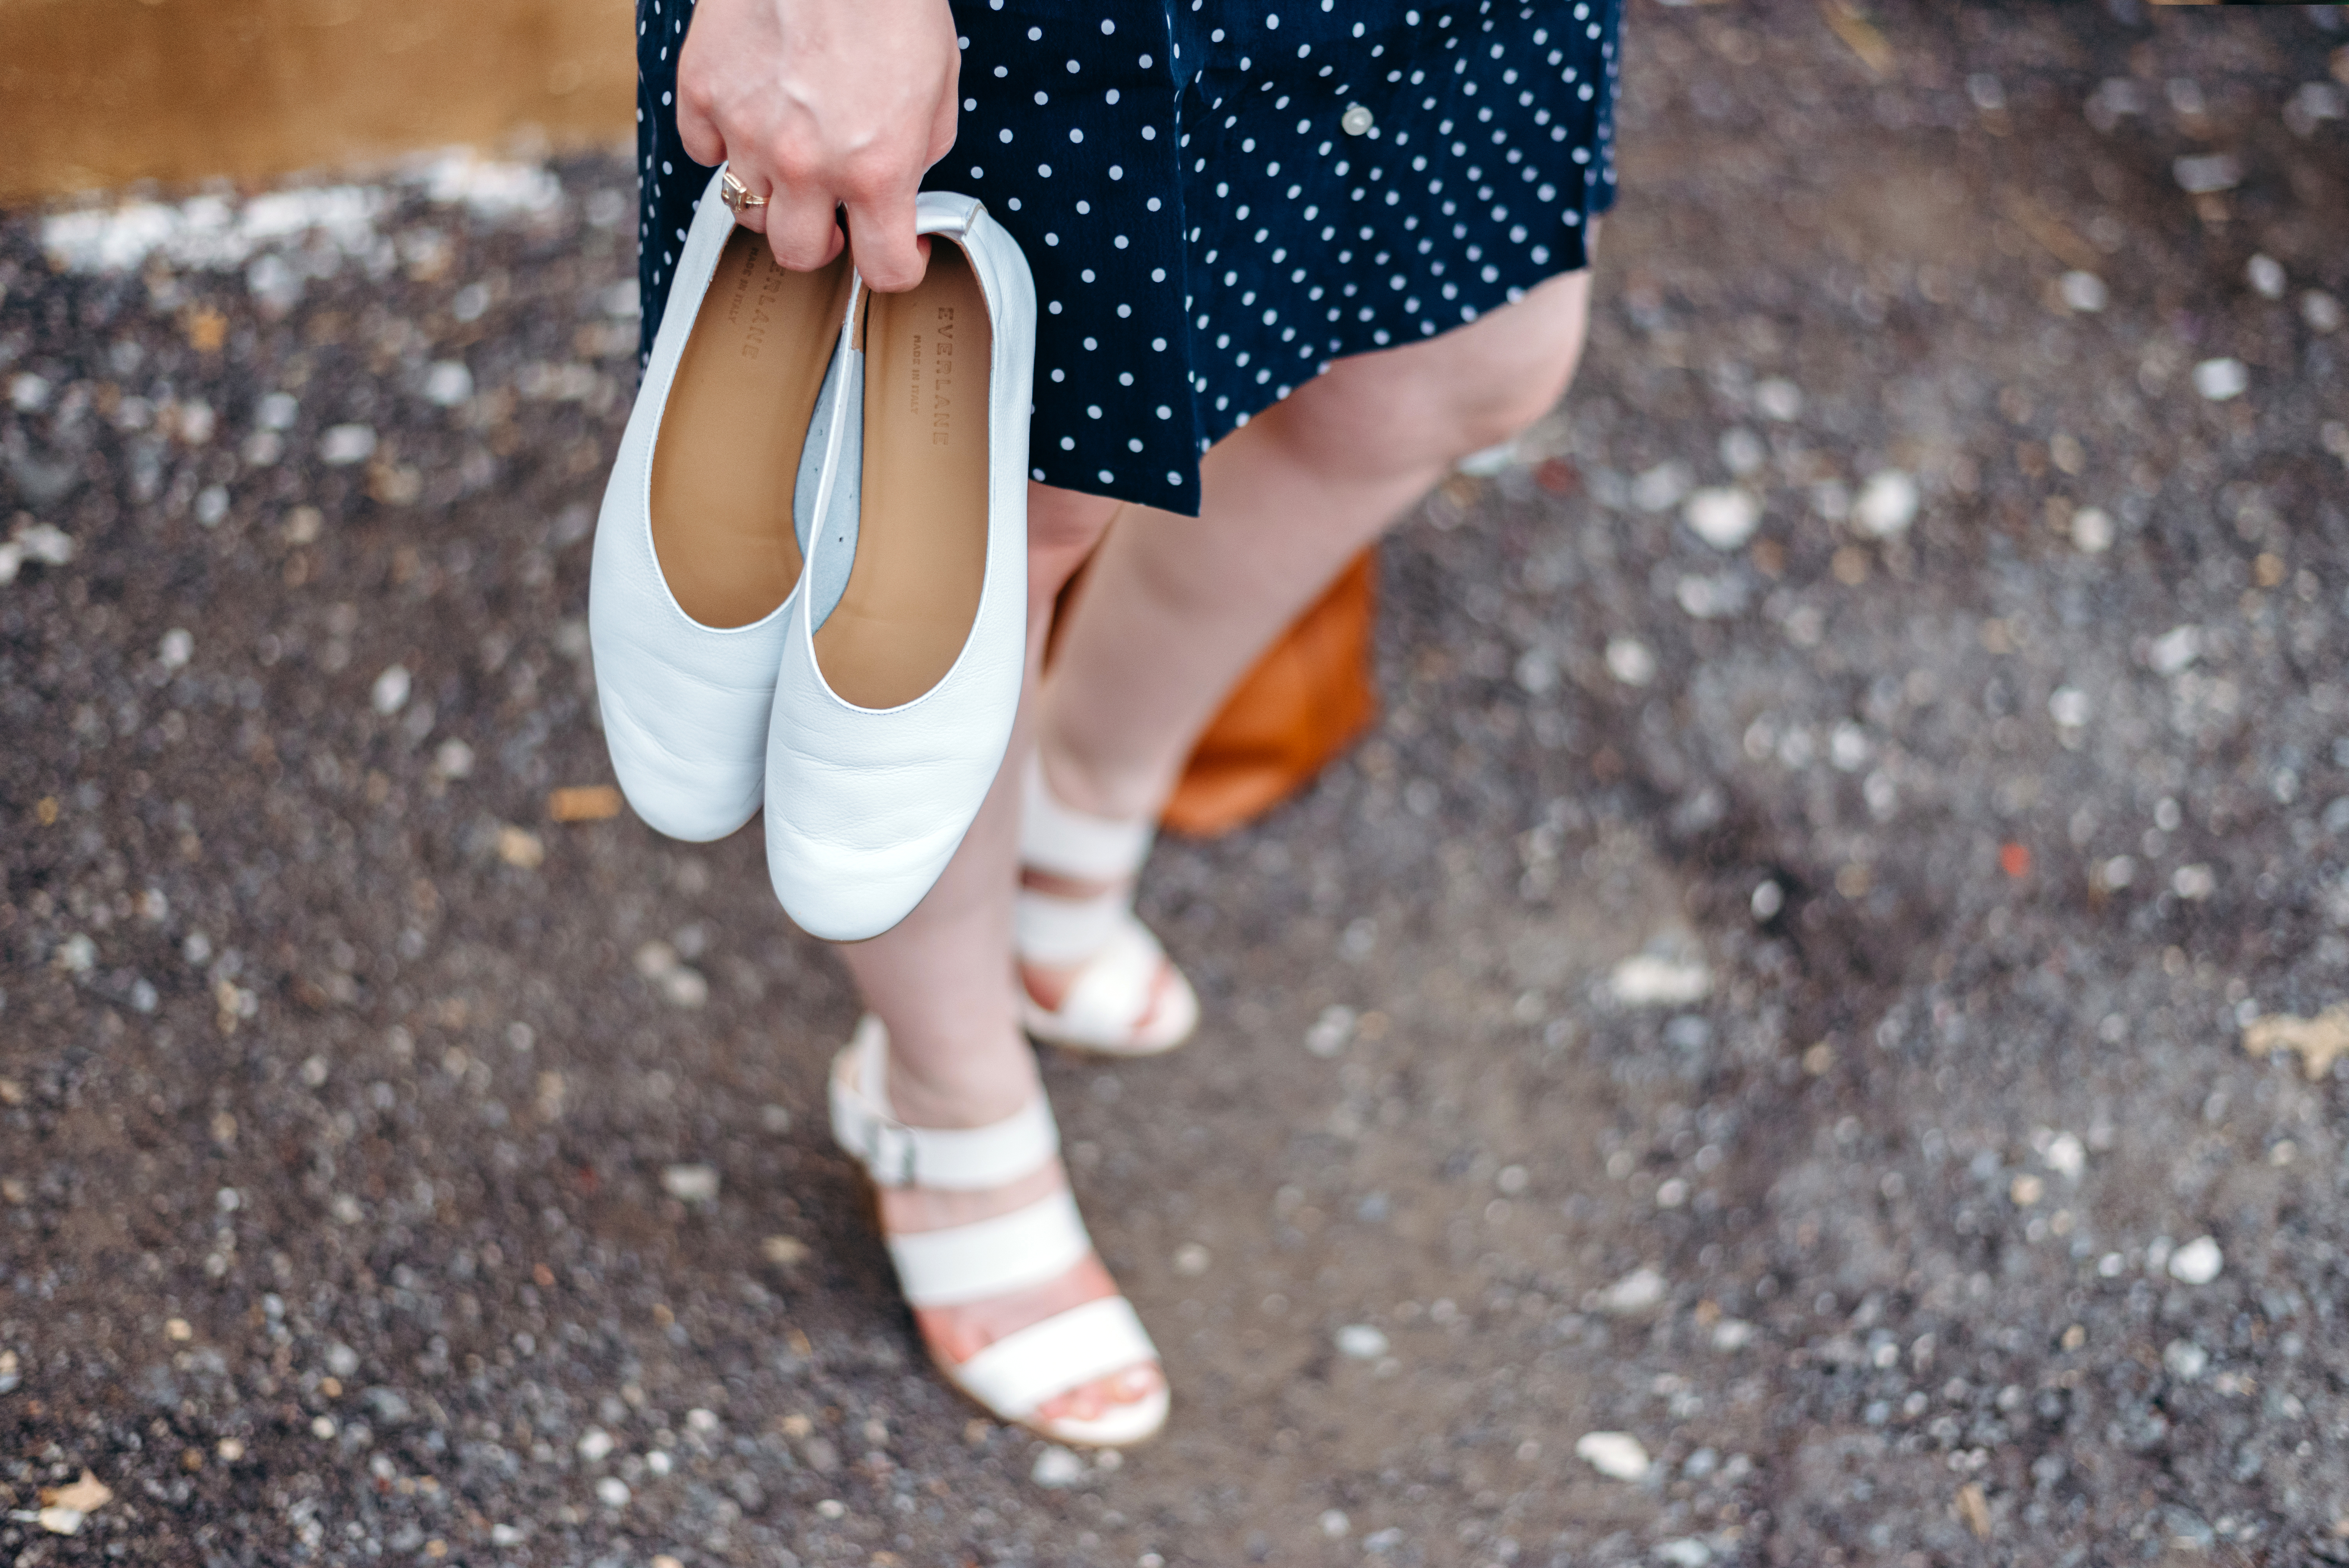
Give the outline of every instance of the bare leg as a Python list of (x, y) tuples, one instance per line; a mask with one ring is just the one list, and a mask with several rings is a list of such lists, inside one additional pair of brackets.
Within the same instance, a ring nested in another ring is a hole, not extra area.
[(1513, 305), (1434, 339), (1342, 361), (1217, 445), (1203, 461), (1203, 514), (1196, 520), (1129, 507), (1108, 534), (1076, 605), (1044, 696), (1038, 740), (1053, 790), (1074, 808), (1117, 820), (1153, 816), (1171, 791), (1192, 746), (1235, 682), (1360, 550), (1435, 483), (1459, 457), (1513, 437), (1554, 405), (1570, 378), (1581, 347), (1589, 293), (1586, 271), (1551, 280)]
[[(1114, 820), (1155, 817), (1197, 738), (1236, 681), (1359, 551), (1437, 481), (1458, 457), (1511, 438), (1554, 405), (1574, 372), (1588, 315), (1588, 272), (1555, 278), (1515, 304), (1439, 338), (1343, 361), (1217, 445), (1203, 461), (1204, 506), (1196, 521), (1142, 508), (1126, 508), (1105, 540), (1074, 609), (1044, 696), (1037, 742), (1051, 789), (1073, 808)], [(1021, 964), (1021, 981), (1042, 1006), (1058, 1006), (1081, 970)], [(1050, 896), (1081, 897), (1106, 890), (1029, 871), (1025, 885)]]
[[(1107, 499), (1030, 485), (1029, 686), (1006, 763), (959, 851), (934, 889), (905, 921), (882, 936), (839, 949), (867, 1003), (887, 1026), (891, 1038), (889, 1095), (895, 1113), (908, 1125), (930, 1128), (978, 1127), (1009, 1116), (1040, 1092), (1033, 1053), (1020, 1031), (1011, 967), (1011, 893), (1015, 885), (1020, 779), (1029, 745), (1042, 637), (1058, 592), (1098, 540), (1119, 504)], [(1118, 1292), (1098, 1258), (1090, 1258), (1057, 1282), (978, 1304), (916, 1313), (919, 1328), (939, 1354), (957, 1364), (999, 1337), (1070, 1308)], [(1065, 1172), (1057, 1165), (1014, 1186), (979, 1194), (884, 1189), (880, 1213), (885, 1228), (901, 1233), (961, 1224), (1010, 1212), (1065, 1184)], [(1115, 1400), (1141, 1398), (1158, 1386), (1158, 1371), (1145, 1367), (1071, 1392), (1041, 1407), (1043, 1417), (1095, 1418)]]

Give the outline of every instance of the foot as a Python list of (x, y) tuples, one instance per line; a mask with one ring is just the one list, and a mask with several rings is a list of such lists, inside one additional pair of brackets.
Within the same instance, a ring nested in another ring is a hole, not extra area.
[[(1019, 977), (1026, 993), (1037, 1006), (1050, 1012), (1059, 1012), (1089, 961), (1050, 965), (1022, 956), (1019, 964)], [(1130, 903), (1133, 885), (1130, 882), (1086, 882), (1029, 867), (1020, 872), (1023, 892), (1075, 903), (1090, 902), (1113, 892), (1123, 892)], [(1133, 1021), (1133, 1034), (1146, 1037), (1160, 1019), (1174, 996), (1178, 973), (1171, 961), (1164, 961), (1151, 982), (1147, 1002)]]
[[(961, 1365), (992, 1343), (1071, 1308), (1120, 1295), (1119, 1289), (1096, 1254), (1089, 1254), (1067, 1273), (1047, 1283), (972, 1303), (915, 1310), (916, 1324), (933, 1355), (948, 1365)], [(1002, 1188), (978, 1193), (890, 1187), (879, 1191), (881, 1224), (887, 1234), (903, 1235), (960, 1225), (1009, 1213), (1067, 1186), (1065, 1169), (1058, 1161)], [(1065, 1392), (1040, 1405), (1030, 1418), (1041, 1425), (1064, 1420), (1096, 1421), (1117, 1407), (1146, 1400), (1165, 1386), (1162, 1369), (1147, 1361)]]

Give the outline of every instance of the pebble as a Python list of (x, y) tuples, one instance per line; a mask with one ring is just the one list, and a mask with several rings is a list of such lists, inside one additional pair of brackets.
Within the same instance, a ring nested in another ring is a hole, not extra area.
[(2164, 1348), (2162, 1358), (2164, 1367), (2179, 1381), (2189, 1383), (2197, 1380), (2207, 1367), (2209, 1360), (2208, 1353), (2191, 1341), (2176, 1338)]
[(2286, 291), (2287, 282), (2285, 270), (2276, 260), (2263, 253), (2258, 253), (2251, 256), (2246, 265), (2245, 277), (2250, 286), (2262, 297), (2271, 301), (2282, 299)]
[(2349, 1053), (2349, 1004), (2338, 1004), (2310, 1018), (2280, 1014), (2255, 1018), (2243, 1026), (2242, 1043), (2247, 1053), (2260, 1057), (2282, 1049), (2299, 1053), (2306, 1078), (2313, 1082), (2325, 1078), (2336, 1058)]
[(2172, 892), (2182, 900), (2198, 903), (2205, 901), (2214, 895), (2217, 888), (2216, 873), (2209, 864), (2195, 863), (2178, 867), (2172, 874), (2171, 882)]
[(1036, 1485), (1054, 1489), (1064, 1488), (1077, 1484), (1084, 1479), (1087, 1470), (1083, 1460), (1069, 1448), (1057, 1444), (1048, 1444), (1039, 1452), (1031, 1469), (1030, 1479)]
[(343, 424), (328, 428), (322, 435), (319, 449), (319, 460), (330, 466), (349, 466), (365, 461), (374, 453), (377, 444), (377, 434), (371, 427), (359, 424)]
[(443, 778), (450, 780), (459, 780), (471, 777), (477, 758), (472, 748), (461, 739), (452, 738), (443, 741), (435, 752), (434, 769)]
[(1701, 1000), (1711, 994), (1713, 980), (1708, 967), (1700, 962), (1642, 953), (1623, 959), (1610, 972), (1606, 987), (1616, 1000), (1627, 1006), (1681, 1006)]
[(371, 686), (370, 698), (374, 709), (380, 715), (388, 717), (399, 711), (407, 703), (412, 688), (412, 678), (409, 670), (402, 665), (395, 664), (384, 669), (376, 678)]
[(1742, 487), (1713, 487), (1697, 490), (1688, 497), (1682, 513), (1683, 521), (1705, 543), (1724, 552), (1740, 547), (1751, 537), (1760, 521), (1761, 510), (1758, 499)]
[(1322, 1512), (1319, 1520), (1319, 1525), (1324, 1536), (1332, 1540), (1344, 1538), (1350, 1531), (1350, 1521), (1348, 1515), (1340, 1510), (1331, 1509)]
[(1609, 641), (1603, 657), (1609, 672), (1619, 683), (1635, 687), (1645, 686), (1653, 680), (1657, 673), (1657, 660), (1645, 645), (1632, 638), (1619, 637)]
[(1196, 1277), (1206, 1274), (1213, 1261), (1208, 1248), (1199, 1243), (1188, 1243), (1178, 1248), (1174, 1255), (1173, 1265), (1177, 1274), (1188, 1277)]
[(1376, 1326), (1358, 1324), (1340, 1327), (1335, 1335), (1335, 1346), (1339, 1352), (1349, 1358), (1368, 1361), (1377, 1360), (1389, 1353), (1390, 1338)]
[(1629, 1434), (1611, 1430), (1587, 1433), (1576, 1441), (1575, 1454), (1602, 1474), (1616, 1480), (1635, 1480), (1644, 1478), (1651, 1469), (1651, 1460), (1642, 1443)]
[(2154, 672), (2165, 677), (2173, 676), (2191, 665), (2199, 655), (2201, 645), (2201, 634), (2199, 626), (2189, 624), (2177, 627), (2155, 639), (2148, 646), (2147, 664)]
[(600, 1427), (590, 1427), (579, 1439), (576, 1446), (580, 1458), (590, 1463), (596, 1463), (608, 1457), (615, 1448), (615, 1439)]
[(192, 656), (193, 642), (191, 634), (184, 628), (174, 628), (166, 632), (159, 645), (158, 659), (166, 670), (175, 671), (184, 667)]
[(2301, 304), (2303, 322), (2311, 331), (2321, 335), (2329, 335), (2342, 327), (2349, 314), (2336, 297), (2322, 290), (2312, 290), (2302, 294)]
[(1630, 1315), (1650, 1311), (1664, 1300), (1668, 1293), (1668, 1283), (1661, 1274), (1651, 1268), (1643, 1266), (1634, 1270), (1599, 1293), (1596, 1299), (1599, 1309), (1613, 1315)]
[(812, 1255), (811, 1250), (804, 1242), (788, 1235), (771, 1235), (761, 1243), (761, 1253), (766, 1262), (779, 1266), (792, 1267), (803, 1263)]
[(1712, 1562), (1713, 1554), (1710, 1546), (1702, 1539), (1695, 1537), (1683, 1537), (1660, 1542), (1654, 1549), (1654, 1555), (1661, 1562), (1677, 1568), (1702, 1568)]
[(1310, 1055), (1326, 1059), (1339, 1056), (1353, 1037), (1357, 1023), (1356, 1009), (1340, 1005), (1333, 1005), (1324, 1008), (1306, 1032), (1305, 1044)]
[(460, 361), (440, 361), (430, 366), (426, 373), (423, 388), (425, 398), (440, 407), (456, 407), (467, 402), (473, 397), (474, 382), (470, 370)]
[(501, 825), (494, 846), (499, 859), (507, 864), (524, 871), (536, 870), (544, 861), (544, 845), (536, 834), (513, 825)]
[(2173, 174), (2178, 186), (2189, 194), (2199, 195), (2216, 194), (2232, 189), (2240, 182), (2242, 171), (2240, 160), (2232, 155), (2224, 152), (2180, 157), (2173, 160)]
[(2189, 1284), (2205, 1284), (2217, 1278), (2223, 1266), (2223, 1253), (2212, 1236), (2203, 1235), (2185, 1243), (2170, 1254), (2167, 1269), (2173, 1278)]
[(2075, 270), (2065, 273), (2058, 282), (2059, 294), (2067, 307), (2076, 313), (2092, 314), (2101, 312), (2109, 301), (2108, 290), (2102, 279), (2093, 273)]
[(1721, 437), (1718, 449), (1723, 464), (1733, 476), (1743, 479), (1761, 469), (1767, 459), (1767, 449), (1761, 438), (1753, 431), (1743, 428), (1733, 428)]
[(616, 1509), (626, 1506), (631, 1499), (631, 1490), (626, 1482), (617, 1477), (606, 1476), (596, 1481), (595, 1491), (598, 1498), (607, 1508)]
[(1853, 521), (1865, 534), (1878, 539), (1896, 537), (1908, 530), (1919, 511), (1920, 496), (1915, 480), (1900, 469), (1885, 469), (1868, 478), (1853, 506)]
[(1795, 384), (1783, 378), (1772, 377), (1756, 384), (1753, 394), (1754, 406), (1766, 418), (1780, 422), (1791, 422), (1800, 418), (1804, 405), (1803, 394)]
[(2229, 400), (2243, 393), (2249, 386), (2249, 371), (2240, 360), (2222, 356), (2197, 363), (2192, 373), (2192, 383), (2197, 392), (2207, 400), (2217, 402)]
[(1753, 1341), (1755, 1332), (1754, 1326), (1749, 1322), (1733, 1318), (1724, 1318), (1715, 1325), (1712, 1337), (1712, 1346), (1716, 1351), (1730, 1353), (1743, 1348)]
[(2048, 705), (2049, 714), (2058, 725), (2065, 728), (2076, 728), (2087, 723), (2091, 711), (2091, 703), (2085, 693), (2075, 687), (2065, 686), (2058, 688), (2051, 695)]
[(2114, 542), (2116, 531), (2112, 517), (2101, 508), (2086, 507), (2075, 512), (2071, 521), (2070, 532), (2075, 546), (2085, 553), (2097, 554), (2108, 550)]
[(1765, 880), (1755, 886), (1749, 900), (1753, 918), (1758, 922), (1765, 922), (1775, 917), (1784, 907), (1785, 894), (1782, 886), (1774, 880)]
[(2078, 1179), (2085, 1168), (2085, 1146), (2078, 1137), (2069, 1132), (2056, 1134), (2050, 1141), (2043, 1156), (2044, 1162), (2051, 1171), (2068, 1179)]
[(1692, 472), (1686, 464), (1675, 460), (1658, 465), (1637, 477), (1630, 487), (1630, 498), (1634, 505), (1643, 511), (1654, 512), (1665, 511), (1680, 502), (1692, 488), (1693, 481)]
[(709, 1164), (672, 1164), (664, 1169), (661, 1179), (663, 1187), (673, 1197), (687, 1203), (707, 1203), (714, 1202), (719, 1195), (720, 1181), (719, 1172)]

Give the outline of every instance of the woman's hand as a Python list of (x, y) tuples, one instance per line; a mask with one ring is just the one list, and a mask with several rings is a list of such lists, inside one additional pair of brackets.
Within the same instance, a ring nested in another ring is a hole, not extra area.
[(955, 141), (959, 56), (957, 30), (947, 0), (699, 0), (678, 60), (678, 125), (686, 152), (706, 166), (726, 161), (750, 193), (769, 200), (739, 214), (745, 226), (765, 232), (780, 266), (812, 271), (836, 257), (843, 242), (834, 208), (845, 207), (854, 260), (868, 286), (886, 293), (910, 288), (923, 277), (926, 254), (915, 235), (915, 201), (919, 178)]

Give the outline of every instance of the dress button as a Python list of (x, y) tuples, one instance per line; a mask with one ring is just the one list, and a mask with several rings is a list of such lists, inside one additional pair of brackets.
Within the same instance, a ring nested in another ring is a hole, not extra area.
[(1366, 134), (1373, 126), (1373, 116), (1368, 108), (1359, 104), (1349, 106), (1343, 114), (1340, 122), (1341, 129), (1350, 136), (1361, 136)]

